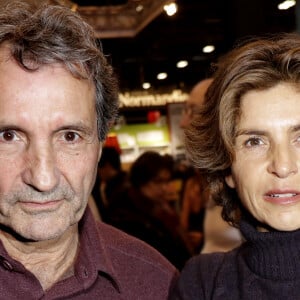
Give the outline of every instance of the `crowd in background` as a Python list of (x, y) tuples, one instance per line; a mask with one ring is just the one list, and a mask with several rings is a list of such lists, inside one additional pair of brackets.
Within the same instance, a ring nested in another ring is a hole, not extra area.
[[(121, 163), (121, 148), (108, 145), (104, 147), (98, 167), (98, 174), (92, 194), (97, 207), (97, 213), (103, 221), (116, 227), (140, 239), (154, 247), (180, 270), (191, 256), (203, 253), (229, 250), (239, 245), (243, 239), (240, 232), (222, 219), (221, 214), (221, 207), (216, 206), (210, 196), (208, 184), (199, 171), (191, 166), (186, 159), (176, 161), (171, 155), (150, 151), (144, 152), (133, 162), (128, 170), (123, 170)], [(206, 79), (199, 82), (192, 90), (183, 112), (180, 126), (185, 130), (189, 126), (195, 111), (204, 101), (206, 91), (213, 79)]]
[(104, 147), (98, 167), (98, 176), (92, 194), (102, 220), (142, 240), (156, 249), (175, 265), (178, 269), (182, 269), (186, 261), (192, 256), (201, 252), (204, 244), (204, 221), (205, 211), (209, 201), (209, 193), (207, 187), (201, 181), (201, 175), (193, 168), (188, 166), (185, 161), (175, 161), (171, 155), (163, 155), (153, 151), (147, 151), (141, 154), (132, 164), (129, 170), (124, 171), (121, 164), (120, 153), (115, 147)]
[[(177, 267), (181, 269), (187, 260), (195, 253), (197, 248), (190, 237), (187, 229), (181, 222), (181, 198), (182, 188), (179, 187), (184, 183), (189, 171), (182, 171), (182, 168), (177, 168), (178, 164), (173, 159), (170, 155), (162, 155), (153, 151), (148, 151), (141, 154), (131, 166), (130, 170), (126, 172), (122, 170), (120, 160), (120, 154), (114, 147), (104, 147), (103, 152), (98, 168), (98, 177), (93, 192), (93, 196), (98, 207), (102, 220), (146, 242), (155, 248), (172, 262)], [(199, 226), (199, 235), (201, 230)]]

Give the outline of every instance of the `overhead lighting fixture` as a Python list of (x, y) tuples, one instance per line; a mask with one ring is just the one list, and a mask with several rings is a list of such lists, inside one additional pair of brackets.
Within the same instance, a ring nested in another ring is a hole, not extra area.
[(186, 60), (180, 60), (182, 61), (178, 61), (176, 65), (177, 68), (184, 68), (188, 66), (188, 61)]
[(159, 80), (163, 80), (167, 78), (168, 76), (169, 75), (165, 72), (160, 72), (162, 73), (157, 74), (157, 79)]
[(279, 10), (286, 10), (296, 5), (296, 1), (294, 0), (287, 0), (285, 1), (284, 1), (279, 4), (277, 5), (279, 6), (277, 6)]
[(164, 5), (164, 9), (166, 13), (168, 16), (172, 16), (177, 13), (177, 8), (178, 8), (176, 3), (174, 2)]
[(138, 5), (136, 8), (136, 12), (141, 13), (139, 12), (143, 11), (144, 7), (143, 5)]
[(55, 5), (56, 4), (57, 4), (68, 7), (69, 8), (73, 11), (76, 12), (78, 8), (78, 4), (75, 3), (69, 0), (55, 0), (53, 1)]
[(203, 50), (202, 48), (203, 53), (212, 53), (215, 49), (216, 48), (212, 45), (208, 45), (204, 47), (203, 46)]
[(148, 82), (144, 82), (142, 85), (143, 89), (145, 89), (145, 90), (150, 88), (151, 86), (152, 85)]

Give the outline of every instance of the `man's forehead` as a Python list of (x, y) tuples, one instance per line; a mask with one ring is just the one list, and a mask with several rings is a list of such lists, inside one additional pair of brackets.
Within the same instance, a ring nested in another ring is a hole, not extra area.
[(3, 63), (4, 63), (10, 60), (11, 58), (12, 60), (11, 47), (8, 42), (2, 42), (4, 43), (0, 44), (0, 64)]

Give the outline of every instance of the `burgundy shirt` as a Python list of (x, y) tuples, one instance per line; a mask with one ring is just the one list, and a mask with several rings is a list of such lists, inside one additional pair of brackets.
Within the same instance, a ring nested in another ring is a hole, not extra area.
[(132, 237), (106, 224), (95, 222), (88, 208), (79, 224), (80, 240), (79, 254), (76, 262), (74, 275), (57, 283), (46, 292), (42, 288), (37, 278), (20, 263), (9, 257), (0, 240), (0, 299), (27, 299), (85, 299), (92, 300), (96, 299), (107, 300), (121, 299), (126, 300), (154, 300), (167, 299), (169, 291), (178, 275), (177, 270), (163, 257), (155, 250), (143, 242)]

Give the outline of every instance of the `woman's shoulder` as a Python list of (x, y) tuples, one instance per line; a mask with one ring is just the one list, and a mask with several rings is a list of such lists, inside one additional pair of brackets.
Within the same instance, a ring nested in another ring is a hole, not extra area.
[(194, 275), (201, 276), (201, 273), (206, 274), (208, 272), (212, 275), (216, 273), (217, 273), (218, 269), (222, 267), (225, 263), (225, 259), (229, 257), (229, 253), (219, 252), (215, 252), (217, 253), (212, 253), (202, 254), (192, 257), (186, 264), (182, 273), (182, 277)]
[(229, 252), (223, 252), (202, 254), (192, 257), (186, 264), (181, 273), (176, 286), (170, 299), (212, 299), (214, 294), (216, 293), (220, 282), (223, 282), (222, 287), (227, 280), (230, 283), (237, 281), (231, 277), (237, 274), (235, 268), (237, 267), (236, 260), (237, 249)]

